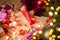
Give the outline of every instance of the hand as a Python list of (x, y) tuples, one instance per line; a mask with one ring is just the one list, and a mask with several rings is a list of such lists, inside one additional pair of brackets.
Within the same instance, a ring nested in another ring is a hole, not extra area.
[(28, 12), (30, 13), (29, 14), (32, 16), (34, 13), (34, 11), (32, 10)]

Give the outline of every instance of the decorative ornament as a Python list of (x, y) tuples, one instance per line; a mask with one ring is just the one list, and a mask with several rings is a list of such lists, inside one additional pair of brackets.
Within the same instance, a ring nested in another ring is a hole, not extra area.
[(25, 34), (25, 31), (24, 30), (20, 30), (20, 34), (23, 35)]

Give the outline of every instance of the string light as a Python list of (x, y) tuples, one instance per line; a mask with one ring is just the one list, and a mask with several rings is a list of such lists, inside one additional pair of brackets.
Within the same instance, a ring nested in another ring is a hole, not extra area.
[(52, 5), (50, 9), (53, 10), (54, 10), (54, 7)]
[(53, 16), (53, 13), (51, 12), (49, 12), (49, 16)]
[(60, 6), (58, 6), (58, 9), (60, 9)]
[(60, 31), (60, 28), (58, 28), (58, 31)]
[(60, 10), (60, 6), (59, 5), (56, 9), (58, 12)]
[(54, 24), (56, 21), (56, 19), (53, 19)]
[(47, 1), (50, 2), (50, 0)]
[(12, 26), (16, 26), (17, 22), (15, 21), (11, 23), (14, 25)]
[(34, 39), (36, 39), (35, 35), (33, 38)]
[(50, 30), (49, 34), (52, 35), (53, 31), (53, 29), (50, 29)]
[(58, 15), (58, 12), (53, 13), (56, 15)]
[(52, 38), (56, 38), (56, 35), (52, 35)]
[(58, 10), (60, 9), (56, 8), (57, 11), (60, 11)]
[(50, 3), (46, 3), (47, 7), (49, 4)]
[(48, 1), (44, 0), (45, 3), (48, 3), (46, 2)]
[(44, 33), (40, 30), (39, 33), (40, 34)]
[(54, 40), (56, 39), (51, 39)]
[(49, 40), (52, 40), (52, 37), (49, 37)]
[(60, 35), (58, 35), (57, 38), (60, 38)]
[(52, 23), (51, 21), (50, 26), (53, 26), (53, 22)]

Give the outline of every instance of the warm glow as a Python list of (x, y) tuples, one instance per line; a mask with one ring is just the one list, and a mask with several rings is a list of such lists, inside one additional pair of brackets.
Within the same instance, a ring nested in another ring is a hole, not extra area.
[(42, 31), (40, 29), (39, 34), (42, 34)]
[(36, 35), (37, 33), (38, 32), (34, 32), (33, 35)]
[(53, 26), (53, 22), (52, 23), (51, 21), (50, 26)]
[(60, 31), (60, 28), (58, 28), (58, 31)]
[(54, 40), (56, 39), (51, 39)]
[(56, 38), (56, 35), (52, 35), (52, 38)]
[(49, 4), (50, 3), (46, 3), (47, 7)]
[(56, 19), (53, 19), (53, 22), (56, 22)]
[(12, 26), (16, 26), (17, 22), (15, 21), (11, 23), (14, 25)]
[(49, 0), (48, 0), (49, 2), (51, 1)]
[(58, 9), (60, 9), (60, 6), (58, 6)]
[(53, 10), (54, 10), (54, 7), (52, 5), (50, 9)]
[(49, 16), (53, 16), (53, 12), (49, 12)]
[(14, 35), (17, 33), (13, 32)]
[(8, 40), (9, 37), (7, 35), (6, 39)]
[(36, 39), (35, 35), (33, 38), (34, 39)]
[(58, 10), (60, 9), (56, 8), (57, 11), (60, 11)]
[(60, 6), (59, 5), (56, 9), (58, 12), (60, 10)]
[(58, 15), (58, 12), (55, 12), (55, 15)]
[(53, 29), (50, 29), (50, 30), (49, 34), (52, 35), (53, 31)]
[(60, 38), (60, 35), (58, 35), (57, 38)]
[(49, 40), (53, 39), (51, 38), (53, 37), (49, 37)]

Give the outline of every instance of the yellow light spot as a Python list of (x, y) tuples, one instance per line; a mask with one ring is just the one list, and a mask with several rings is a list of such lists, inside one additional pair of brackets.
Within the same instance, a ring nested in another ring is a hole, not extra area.
[(54, 40), (56, 39), (51, 39)]
[(49, 0), (48, 0), (49, 2), (51, 1)]
[(60, 9), (60, 6), (58, 6), (58, 9)]
[(56, 19), (53, 19), (53, 22), (56, 22)]
[(49, 37), (49, 40), (53, 39), (51, 38), (53, 37)]
[(49, 12), (49, 16), (53, 16), (53, 12)]
[(60, 31), (60, 28), (58, 28), (58, 31)]
[(53, 29), (50, 29), (50, 30), (49, 34), (52, 35), (53, 31)]
[(50, 9), (53, 10), (54, 10), (54, 7), (52, 5)]
[(60, 35), (58, 35), (57, 38), (60, 38)]
[(52, 38), (56, 38), (56, 35), (52, 35)]
[(42, 31), (40, 29), (39, 34), (42, 34)]
[(60, 10), (60, 6), (59, 5), (56, 9), (58, 12)]
[(60, 11), (58, 10), (60, 9), (56, 8), (57, 11)]
[(36, 39), (35, 35), (33, 38), (34, 39)]
[(58, 15), (58, 12), (55, 12), (55, 15)]

